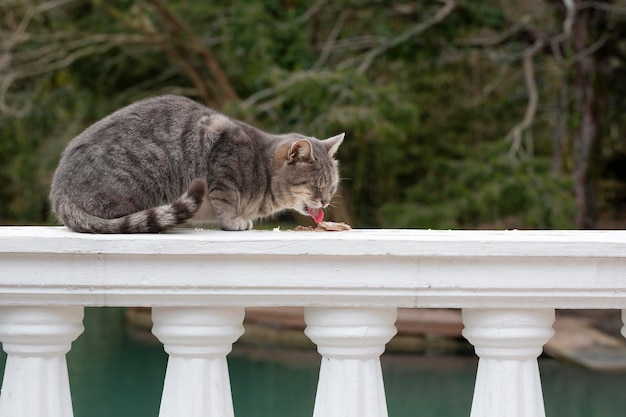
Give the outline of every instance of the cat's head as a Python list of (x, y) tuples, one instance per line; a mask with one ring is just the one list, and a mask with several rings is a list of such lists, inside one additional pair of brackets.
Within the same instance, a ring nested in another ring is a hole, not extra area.
[(307, 216), (313, 217), (316, 222), (322, 221), (323, 215), (322, 209), (328, 206), (339, 184), (339, 175), (338, 164), (334, 156), (342, 142), (345, 134), (341, 134), (324, 140), (320, 140), (295, 134), (286, 135), (287, 139), (282, 143), (275, 155), (275, 174), (273, 180), (274, 188), (279, 199), (284, 208), (291, 208)]

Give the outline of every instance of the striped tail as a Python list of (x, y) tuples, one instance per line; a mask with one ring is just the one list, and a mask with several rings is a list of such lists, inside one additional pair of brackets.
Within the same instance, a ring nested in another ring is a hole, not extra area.
[(55, 211), (60, 221), (67, 227), (77, 232), (109, 234), (122, 233), (157, 233), (182, 224), (194, 216), (200, 207), (207, 192), (207, 186), (204, 179), (195, 179), (185, 193), (173, 203), (152, 208), (117, 218), (109, 219), (99, 217), (89, 214), (69, 201), (59, 202)]

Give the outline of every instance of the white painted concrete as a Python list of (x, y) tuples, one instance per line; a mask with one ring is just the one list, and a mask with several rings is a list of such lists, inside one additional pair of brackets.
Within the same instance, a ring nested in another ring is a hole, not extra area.
[(83, 308), (78, 306), (58, 307), (43, 307), (35, 305), (24, 307), (0, 307), (0, 340), (7, 355), (2, 388), (0, 395), (0, 417), (72, 417), (73, 413), (65, 354), (71, 349), (71, 344), (82, 332)]
[(169, 355), (159, 417), (218, 417), (232, 417), (234, 413), (231, 397), (230, 382), (226, 356), (232, 350), (232, 345), (243, 333), (244, 308), (239, 307), (223, 308), (193, 307), (158, 307), (153, 309), (152, 317), (154, 324), (152, 331), (164, 345), (164, 349)]
[(542, 352), (543, 346), (554, 334), (552, 327), (555, 315), (553, 309), (528, 310), (498, 309), (463, 309), (463, 320), (465, 327), (463, 334), (475, 347), (479, 360), (471, 417), (499, 416), (516, 417), (545, 417), (544, 405), (537, 358)]
[(233, 415), (226, 356), (242, 331), (243, 308), (259, 306), (306, 306), (307, 334), (318, 346), (322, 362), (314, 413), (316, 417), (352, 416), (386, 417), (387, 413), (379, 357), (393, 334), (397, 307), (462, 308), (466, 335), (480, 358), (471, 417), (544, 416), (541, 382), (536, 359), (551, 334), (555, 308), (626, 308), (626, 231), (502, 231), (357, 230), (339, 233), (235, 232), (180, 230), (158, 235), (90, 235), (73, 233), (63, 228), (31, 227), (0, 227), (0, 340), (9, 355), (0, 400), (0, 417), (73, 416), (64, 355), (80, 332), (83, 306), (153, 306), (154, 330), (170, 356), (161, 406), (161, 417), (185, 415), (196, 417), (229, 417)]
[(412, 307), (508, 308), (513, 300), (517, 308), (626, 308), (626, 232), (527, 232), (362, 230), (334, 233), (249, 231), (237, 233), (217, 231), (179, 231), (158, 235), (91, 235), (74, 233), (62, 228), (22, 227), (2, 227), (0, 231), (0, 305), (30, 305), (44, 301), (51, 304), (93, 306), (117, 305), (136, 306), (178, 306), (211, 305), (267, 306), (276, 305)]
[(385, 351), (385, 345), (396, 333), (395, 323), (397, 316), (397, 308), (331, 308), (307, 307), (305, 311), (306, 328), (305, 333), (318, 347), (318, 351), (322, 356), (318, 386), (313, 417), (387, 417), (387, 409), (382, 372), (379, 356)]

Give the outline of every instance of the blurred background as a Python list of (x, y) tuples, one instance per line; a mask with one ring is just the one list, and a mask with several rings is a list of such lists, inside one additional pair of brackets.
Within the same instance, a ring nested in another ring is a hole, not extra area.
[(65, 145), (85, 127), (124, 105), (148, 96), (169, 93), (182, 94), (270, 132), (294, 131), (321, 138), (346, 131), (346, 139), (338, 155), (342, 165), (343, 188), (333, 203), (337, 216), (357, 227), (469, 228), (620, 228), (622, 217), (621, 206), (626, 197), (626, 149), (624, 133), (626, 2), (540, 0), (428, 1), (310, 1), (74, 0), (1, 0), (0, 5), (0, 224), (53, 223), (47, 199), (50, 178)]
[[(146, 97), (169, 93), (182, 94), (267, 131), (278, 133), (293, 131), (322, 138), (345, 132), (347, 137), (338, 153), (343, 179), (330, 216), (358, 227), (481, 229), (525, 228), (560, 229), (626, 228), (626, 175), (626, 1), (538, 0), (428, 1), (326, 0), (219, 1), (167, 0), (0, 0), (0, 224), (54, 224), (47, 198), (51, 177), (65, 145), (86, 127), (122, 106)], [(68, 359), (76, 416), (156, 415), (167, 358), (160, 344), (135, 336), (152, 324), (138, 325), (127, 319), (134, 309), (86, 309), (85, 333), (76, 341)], [(439, 324), (417, 333), (417, 345), (383, 357), (390, 416), (468, 416), (477, 362), (469, 345), (460, 336), (461, 321), (457, 316), (452, 334)], [(313, 346), (282, 346), (266, 336), (286, 333), (279, 320), (268, 320), (259, 340), (237, 343), (229, 361), (236, 415), (311, 416), (320, 360)], [(605, 311), (589, 325), (619, 339), (620, 366), (607, 373), (542, 357), (540, 363), (548, 416), (622, 416), (625, 405), (626, 344), (619, 334), (619, 311)], [(423, 312), (414, 311), (414, 320), (422, 320)], [(248, 314), (246, 320), (257, 320), (261, 315)]]

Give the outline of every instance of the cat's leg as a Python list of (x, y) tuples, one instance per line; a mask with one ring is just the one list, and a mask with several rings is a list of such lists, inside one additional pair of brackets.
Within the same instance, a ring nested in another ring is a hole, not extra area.
[(251, 220), (241, 216), (237, 209), (236, 201), (238, 201), (238, 199), (230, 193), (226, 193), (222, 190), (217, 189), (213, 189), (207, 194), (208, 201), (212, 207), (215, 217), (223, 230), (234, 231), (248, 230), (253, 228), (253, 223)]
[(239, 217), (234, 218), (230, 219), (226, 219), (218, 215), (220, 226), (223, 230), (234, 231), (250, 230), (253, 226), (253, 221)]
[[(222, 207), (221, 215), (217, 215), (217, 211), (210, 200), (206, 199), (203, 202), (201, 207), (196, 214), (191, 220), (191, 223), (196, 223), (200, 224), (205, 223), (213, 223), (218, 222), (223, 230), (250, 230), (253, 226), (252, 221), (244, 219), (240, 217), (230, 218), (225, 213), (231, 212), (230, 205), (225, 203), (226, 208)], [(221, 205), (218, 201), (217, 206)]]

